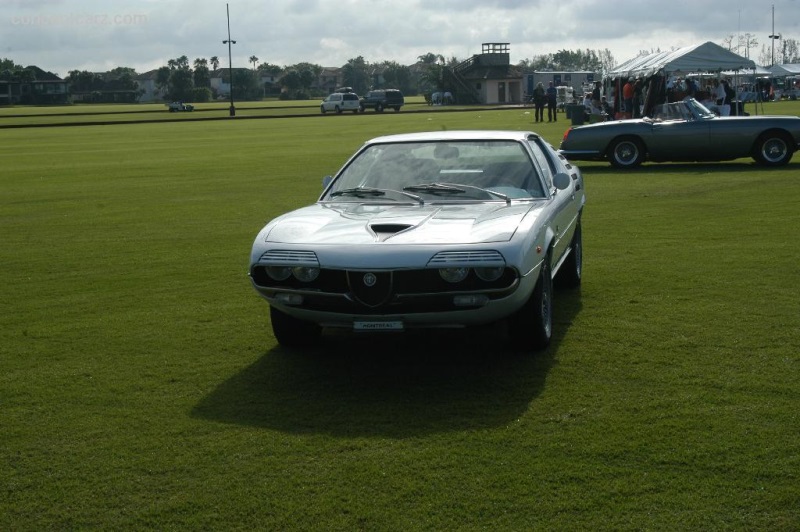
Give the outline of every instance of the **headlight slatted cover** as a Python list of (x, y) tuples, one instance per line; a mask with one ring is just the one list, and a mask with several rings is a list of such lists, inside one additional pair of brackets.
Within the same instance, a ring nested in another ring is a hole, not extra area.
[(428, 266), (435, 267), (451, 267), (455, 265), (459, 265), (477, 267), (489, 267), (491, 266), (504, 267), (506, 263), (503, 257), (499, 252), (491, 250), (484, 250), (482, 251), (448, 251), (438, 253), (430, 259)]
[(261, 255), (259, 262), (261, 264), (295, 266), (319, 267), (319, 263), (316, 254), (312, 251), (278, 250), (270, 250)]

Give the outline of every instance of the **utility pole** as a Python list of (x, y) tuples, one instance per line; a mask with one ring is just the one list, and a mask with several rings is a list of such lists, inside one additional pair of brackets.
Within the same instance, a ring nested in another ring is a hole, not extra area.
[(232, 56), (231, 45), (236, 43), (236, 41), (231, 40), (230, 33), (230, 27), (229, 6), (230, 5), (226, 4), (227, 20), (227, 27), (228, 39), (223, 41), (223, 44), (228, 44), (229, 54), (229, 72), (230, 94), (230, 103), (229, 112), (231, 117), (235, 116), (235, 111), (233, 89), (234, 89), (232, 67)]
[(775, 15), (774, 10), (775, 12), (774, 4), (772, 4), (772, 33), (769, 37), (772, 43), (771, 62), (771, 66), (774, 66), (775, 62), (775, 39), (781, 39), (781, 35), (775, 35)]

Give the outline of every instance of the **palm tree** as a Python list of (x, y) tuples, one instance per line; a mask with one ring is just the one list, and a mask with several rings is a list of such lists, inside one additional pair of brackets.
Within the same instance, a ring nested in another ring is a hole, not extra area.
[(418, 56), (418, 61), (425, 64), (431, 64), (444, 63), (444, 56), (440, 54), (435, 54), (430, 52), (423, 55)]
[(258, 63), (259, 59), (255, 56), (254, 55), (249, 58), (249, 62), (254, 64), (253, 69), (255, 72), (256, 68), (256, 64)]
[(217, 70), (220, 62), (218, 57), (217, 56), (213, 56), (210, 58), (210, 62), (213, 68), (213, 70)]

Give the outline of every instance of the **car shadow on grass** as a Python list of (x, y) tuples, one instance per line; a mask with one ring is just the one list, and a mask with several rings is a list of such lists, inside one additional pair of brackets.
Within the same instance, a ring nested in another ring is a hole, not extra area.
[(647, 163), (635, 168), (621, 170), (609, 164), (603, 164), (579, 165), (584, 175), (629, 174), (635, 175), (669, 173), (702, 174), (714, 174), (751, 173), (755, 171), (762, 172), (791, 170), (795, 167), (800, 167), (800, 156), (795, 162), (794, 160), (785, 166), (771, 167), (758, 164), (754, 161), (730, 162), (664, 163)]
[(520, 418), (544, 388), (549, 370), (556, 364), (560, 344), (581, 307), (579, 290), (557, 290), (554, 314), (554, 335), (549, 349), (536, 353), (518, 353), (507, 350), (503, 324), (460, 331), (412, 331), (396, 335), (359, 335), (325, 331), (321, 347), (296, 351), (278, 347), (268, 351), (251, 365), (226, 380), (196, 405), (192, 412), (193, 417), (238, 425), (260, 427), (296, 434), (326, 434), (343, 437), (384, 437), (405, 438), (424, 434), (505, 426)]

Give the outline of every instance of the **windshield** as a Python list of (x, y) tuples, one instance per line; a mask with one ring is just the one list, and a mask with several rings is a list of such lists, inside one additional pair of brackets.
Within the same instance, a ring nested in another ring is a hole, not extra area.
[(685, 102), (688, 108), (691, 109), (695, 116), (702, 118), (711, 118), (716, 116), (715, 114), (701, 103), (693, 98), (685, 100)]
[(655, 106), (652, 113), (655, 120), (660, 121), (682, 120), (687, 121), (711, 118), (717, 116), (702, 104), (693, 98), (688, 98), (677, 102), (667, 103)]
[(324, 197), (322, 201), (411, 201), (415, 199), (424, 202), (457, 201), (509, 201), (513, 199), (545, 198), (539, 174), (523, 144), (515, 141), (466, 141), (411, 142), (372, 145), (361, 151), (342, 171)]

